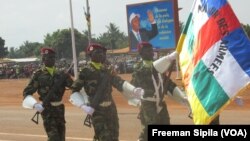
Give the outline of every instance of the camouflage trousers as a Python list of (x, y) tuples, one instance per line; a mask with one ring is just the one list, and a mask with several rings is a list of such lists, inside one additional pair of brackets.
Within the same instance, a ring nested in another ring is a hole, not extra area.
[(169, 125), (170, 123), (170, 119), (169, 114), (167, 110), (167, 106), (166, 106), (165, 102), (163, 102), (161, 103), (162, 109), (158, 114), (156, 108), (156, 103), (154, 102), (146, 101), (142, 101), (142, 105), (141, 106), (139, 115), (141, 123), (141, 132), (139, 136), (139, 141), (148, 141), (148, 125), (155, 124), (160, 124)]
[(101, 107), (95, 110), (95, 111), (92, 117), (92, 121), (95, 133), (94, 139), (92, 140), (97, 141), (118, 141), (119, 139), (119, 121), (116, 107), (113, 103), (111, 106), (107, 107)]
[(54, 106), (45, 107), (45, 109), (42, 113), (43, 122), (44, 128), (46, 132), (48, 137), (47, 141), (65, 141), (65, 134), (66, 130), (65, 123), (65, 118), (64, 113), (65, 115), (65, 109), (64, 105), (59, 105), (61, 106), (53, 107)]

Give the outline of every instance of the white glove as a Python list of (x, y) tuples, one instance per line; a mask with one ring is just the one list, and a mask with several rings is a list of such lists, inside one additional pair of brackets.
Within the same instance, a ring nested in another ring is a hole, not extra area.
[(136, 98), (141, 99), (143, 97), (144, 93), (144, 89), (140, 88), (134, 88), (133, 92), (133, 96)]
[(173, 53), (172, 51), (172, 53), (168, 55), (169, 60), (173, 61), (174, 60), (175, 60), (178, 54), (175, 50)]
[(243, 106), (244, 105), (244, 101), (243, 101), (242, 97), (236, 96), (234, 100), (235, 103), (239, 106)]
[(89, 115), (92, 115), (94, 113), (95, 109), (91, 107), (86, 105), (82, 105), (80, 108), (86, 113)]
[(141, 100), (136, 98), (133, 98), (128, 100), (128, 105), (135, 106), (136, 107), (140, 107), (141, 105)]
[(35, 105), (33, 106), (35, 110), (41, 113), (44, 109), (44, 108), (41, 103), (35, 103), (37, 104), (33, 104)]

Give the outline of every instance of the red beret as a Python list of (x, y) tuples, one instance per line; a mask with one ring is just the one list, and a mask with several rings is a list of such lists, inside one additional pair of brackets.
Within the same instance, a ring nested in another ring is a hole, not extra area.
[(88, 53), (86, 54), (90, 54), (93, 50), (98, 49), (103, 49), (104, 53), (105, 52), (108, 50), (106, 48), (99, 44), (95, 43), (91, 43), (87, 48), (86, 52)]
[(138, 42), (137, 49), (139, 53), (143, 47), (151, 47), (152, 49), (152, 44), (151, 44), (148, 42), (140, 42), (139, 44)]
[(41, 48), (41, 49), (40, 52), (41, 50), (41, 55), (44, 55), (55, 54), (55, 52), (52, 48), (44, 47), (45, 48)]

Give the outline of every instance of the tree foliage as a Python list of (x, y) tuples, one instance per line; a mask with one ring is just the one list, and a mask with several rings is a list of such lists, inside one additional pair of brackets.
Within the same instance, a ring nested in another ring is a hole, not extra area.
[(244, 29), (249, 38), (250, 38), (250, 25), (248, 24), (244, 25), (243, 23), (242, 26)]
[[(36, 56), (40, 56), (40, 48), (43, 46), (48, 46), (53, 48), (56, 50), (58, 59), (65, 58), (73, 59), (72, 58), (72, 46), (71, 33), (71, 29), (59, 29), (55, 31), (55, 32), (47, 34), (44, 39), (44, 43), (33, 42), (25, 41), (18, 49), (16, 48), (10, 48), (8, 52), (7, 47), (3, 46), (5, 45), (5, 40), (3, 40), (0, 36), (0, 58), (4, 57), (8, 54), (8, 57), (12, 58), (29, 57)], [(117, 27), (114, 23), (110, 23), (107, 27), (106, 25), (107, 31), (103, 33), (98, 36), (100, 37), (94, 38), (92, 36), (91, 42), (95, 42), (99, 43), (103, 45), (109, 49), (117, 49), (121, 48), (128, 47), (129, 42), (128, 41), (128, 36), (124, 33), (120, 31), (118, 25)], [(75, 29), (74, 31), (75, 35), (75, 39), (76, 53), (77, 57), (79, 56), (80, 52), (81, 52), (85, 51), (87, 46), (88, 46), (89, 41), (88, 40), (88, 31), (86, 30), (81, 33)], [(250, 25), (246, 24), (247, 25), (243, 24), (242, 25), (248, 37), (250, 37)], [(180, 31), (182, 31), (184, 24), (183, 22), (180, 22)]]
[[(44, 42), (42, 43), (25, 41), (18, 49), (14, 48), (10, 48), (10, 51), (8, 57), (13, 58), (29, 57), (36, 56), (40, 56), (40, 48), (44, 46), (52, 47), (57, 53), (57, 58), (59, 59), (63, 58), (72, 59), (72, 45), (71, 34), (71, 30), (70, 28), (68, 29), (59, 29), (55, 31), (52, 33), (47, 33), (44, 38)], [(99, 43), (103, 45), (109, 49), (116, 49), (121, 48), (128, 47), (129, 42), (128, 41), (128, 36), (123, 33), (119, 29), (115, 24), (111, 23), (107, 26), (107, 31), (100, 35), (99, 37), (95, 38), (91, 37), (91, 42), (94, 42)], [(76, 54), (78, 58), (81, 52), (85, 51), (89, 43), (88, 38), (88, 31), (86, 30), (81, 33), (77, 30), (75, 28), (74, 32), (75, 36), (75, 40)], [(1, 48), (3, 46), (0, 46), (0, 50)], [(4, 45), (4, 41), (2, 41), (3, 43)]]
[(5, 40), (0, 37), (0, 58), (4, 58), (8, 53), (7, 47), (5, 47)]
[(10, 49), (8, 57), (13, 58), (19, 58), (34, 57), (34, 56), (39, 57), (40, 55), (40, 48), (41, 48), (43, 44), (42, 43), (34, 42), (25, 41), (19, 48), (20, 49), (10, 48)]
[(109, 49), (117, 49), (121, 48), (128, 47), (128, 36), (126, 36), (123, 32), (122, 33), (119, 29), (114, 23), (110, 23), (109, 26), (106, 26), (107, 30), (105, 33), (101, 34), (99, 38), (96, 40), (99, 42), (103, 45)]
[[(71, 59), (73, 55), (72, 54), (72, 44), (71, 33), (71, 29), (61, 29), (63, 30), (58, 30), (54, 32), (51, 34), (47, 34), (45, 37), (44, 41), (44, 45), (47, 46), (52, 47), (57, 52), (57, 56), (59, 59), (62, 58), (69, 58)], [(76, 55), (79, 56), (79, 53), (85, 50), (85, 49), (88, 44), (88, 38), (75, 29), (74, 31), (75, 37), (75, 43), (76, 51)]]

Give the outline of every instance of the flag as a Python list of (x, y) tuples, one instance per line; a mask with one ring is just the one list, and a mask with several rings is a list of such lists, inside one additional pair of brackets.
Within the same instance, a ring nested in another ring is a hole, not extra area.
[(195, 0), (187, 21), (183, 30), (177, 46), (177, 51), (179, 54), (179, 62), (184, 85), (193, 114), (193, 118), (194, 124), (208, 124), (238, 95), (243, 94), (246, 89), (249, 89), (250, 85), (250, 42), (243, 29), (240, 23), (227, 0)]

